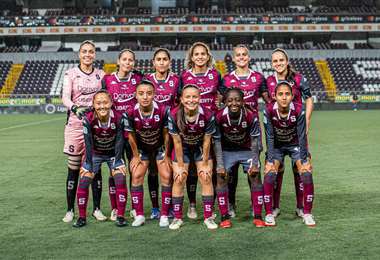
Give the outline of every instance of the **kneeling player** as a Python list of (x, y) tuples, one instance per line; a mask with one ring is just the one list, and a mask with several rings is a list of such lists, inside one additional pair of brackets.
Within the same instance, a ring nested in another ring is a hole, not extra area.
[[(221, 147), (223, 151), (223, 159), (225, 170), (220, 168), (219, 164), (220, 156), (218, 156), (219, 148), (215, 148), (217, 156), (217, 184), (216, 191), (219, 207), (221, 214), (221, 227), (230, 227), (231, 223), (229, 219), (228, 210), (228, 179), (226, 175), (231, 173), (233, 167), (242, 164), (244, 172), (247, 173), (250, 180), (251, 190), (251, 201), (254, 212), (254, 219), (253, 223), (257, 228), (266, 226), (262, 220), (261, 214), (263, 201), (263, 187), (261, 181), (259, 161), (259, 150), (260, 126), (257, 113), (245, 108), (243, 92), (237, 88), (229, 88), (225, 93), (225, 101), (226, 107), (218, 111), (216, 118), (217, 125), (219, 129), (221, 142)], [(220, 145), (220, 140), (214, 137), (215, 146)]]
[(155, 91), (153, 83), (144, 80), (138, 84), (136, 91), (136, 98), (138, 103), (123, 116), (124, 126), (127, 133), (133, 156), (130, 163), (132, 182), (131, 188), (132, 206), (136, 213), (135, 219), (131, 226), (142, 226), (145, 222), (143, 201), (144, 191), (143, 186), (144, 182), (144, 178), (150, 164), (156, 164), (160, 178), (162, 193), (162, 207), (159, 226), (164, 227), (169, 226), (168, 216), (171, 200), (172, 180), (170, 162), (170, 154), (167, 148), (169, 143), (169, 136), (167, 128), (169, 109), (165, 106), (159, 105), (154, 100)]
[(211, 111), (200, 106), (200, 91), (198, 87), (194, 85), (184, 85), (180, 100), (180, 105), (171, 111), (169, 118), (169, 131), (173, 139), (174, 146), (173, 163), (173, 209), (175, 217), (169, 227), (172, 230), (178, 229), (183, 225), (182, 214), (184, 191), (190, 163), (195, 163), (198, 175), (202, 188), (202, 196), (204, 212), (204, 222), (208, 229), (215, 229), (218, 227), (212, 218), (214, 195), (212, 180), (212, 161), (210, 155), (211, 138), (215, 131), (215, 120)]
[(79, 185), (77, 191), (77, 202), (79, 210), (79, 217), (73, 226), (79, 228), (86, 225), (86, 211), (88, 199), (88, 189), (96, 174), (100, 174), (100, 169), (103, 162), (106, 162), (111, 171), (113, 177), (115, 181), (116, 189), (117, 216), (116, 223), (117, 226), (125, 226), (127, 223), (124, 216), (127, 198), (126, 176), (126, 172), (124, 164), (122, 160), (115, 161), (115, 155), (123, 152), (123, 143), (122, 128), (120, 123), (121, 119), (115, 110), (111, 109), (112, 103), (111, 98), (108, 92), (104, 90), (100, 90), (94, 95), (93, 102), (94, 112), (89, 112), (86, 116), (83, 123), (84, 126), (83, 131), (85, 143), (86, 154), (86, 158), (81, 168)]
[(275, 96), (276, 102), (267, 105), (264, 115), (264, 121), (267, 145), (267, 161), (265, 166), (264, 187), (264, 200), (266, 212), (265, 223), (269, 226), (275, 226), (275, 219), (273, 213), (273, 200), (272, 202), (274, 183), (279, 166), (283, 164), (285, 155), (289, 155), (301, 174), (301, 179), (304, 190), (303, 195), (304, 211), (303, 220), (306, 225), (311, 226), (315, 226), (315, 222), (311, 212), (314, 195), (314, 188), (312, 174), (312, 167), (308, 158), (306, 132), (305, 112), (302, 108), (302, 104), (292, 102), (293, 96), (291, 82), (283, 81), (277, 84), (275, 91)]

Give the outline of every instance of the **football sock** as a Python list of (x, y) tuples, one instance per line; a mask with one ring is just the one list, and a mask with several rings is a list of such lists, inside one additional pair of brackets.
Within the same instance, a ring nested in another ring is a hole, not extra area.
[(228, 188), (226, 185), (225, 187), (217, 188), (216, 189), (216, 190), (218, 205), (221, 216), (226, 216), (228, 213)]
[(301, 175), (301, 177), (303, 185), (303, 194), (304, 210), (304, 214), (311, 214), (312, 206), (313, 206), (314, 194), (314, 189), (313, 178), (311, 172), (306, 172)]
[(111, 206), (112, 209), (116, 209), (117, 208), (116, 197), (116, 190), (114, 178), (115, 177), (109, 176), (108, 181), (109, 185), (109, 189), (108, 190)]
[(272, 201), (274, 183), (276, 175), (276, 173), (274, 172), (270, 172), (264, 175), (264, 202), (265, 206), (266, 214), (272, 214), (273, 208), (272, 209), (273, 203), (273, 199)]
[(202, 196), (203, 207), (203, 211), (204, 219), (210, 218), (212, 216), (213, 212), (214, 196), (212, 195), (210, 196)]
[[(148, 183), (149, 193), (153, 209), (154, 208), (159, 208), (158, 197), (158, 191), (159, 181), (158, 174), (156, 173), (149, 172), (148, 177)], [(151, 169), (148, 170), (151, 171)]]
[(126, 183), (126, 176), (121, 173), (119, 173), (114, 175), (114, 181), (116, 188), (116, 197), (117, 211), (117, 215), (125, 217), (124, 216), (126, 205), (128, 193)]
[(79, 212), (79, 216), (82, 218), (86, 218), (86, 212), (88, 200), (89, 192), (89, 186), (92, 181), (93, 180), (89, 177), (85, 176), (80, 178), (79, 185), (77, 192), (77, 201)]
[(172, 187), (170, 186), (163, 186), (162, 184), (161, 189), (161, 215), (164, 216), (168, 216), (169, 214), (169, 210), (171, 205), (172, 195)]
[(102, 176), (100, 170), (99, 172), (95, 174), (94, 178), (91, 184), (92, 191), (93, 197), (93, 202), (94, 210), (99, 209), (100, 209), (101, 198), (102, 192)]
[(173, 207), (174, 217), (178, 219), (182, 219), (183, 216), (182, 215), (183, 202), (184, 198), (183, 196), (179, 197), (174, 197), (173, 195), (172, 200)]
[(73, 170), (69, 168), (68, 169), (68, 173), (66, 183), (66, 189), (67, 207), (67, 211), (74, 211), (75, 198), (77, 190), (78, 181), (79, 173), (79, 169), (77, 170)]
[(144, 206), (143, 202), (144, 192), (143, 185), (137, 186), (133, 186), (132, 184), (131, 190), (132, 204), (132, 208), (136, 210), (136, 214), (137, 216), (142, 215), (144, 215)]
[(284, 168), (283, 168), (277, 173), (274, 186), (273, 199), (273, 208), (280, 208), (280, 198), (282, 186), (284, 172)]

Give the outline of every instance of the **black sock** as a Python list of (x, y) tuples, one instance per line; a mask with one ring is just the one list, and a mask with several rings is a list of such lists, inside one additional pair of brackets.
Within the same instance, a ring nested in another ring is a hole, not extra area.
[(152, 203), (152, 207), (155, 208), (159, 208), (158, 197), (158, 190), (159, 182), (158, 175), (155, 171), (154, 173), (149, 172), (148, 177), (148, 185), (150, 197)]
[(99, 172), (95, 174), (94, 178), (91, 184), (93, 199), (93, 206), (94, 212), (96, 209), (100, 209), (101, 200), (102, 190), (102, 178), (101, 171), (99, 171)]
[(69, 168), (68, 169), (68, 173), (66, 183), (66, 189), (67, 207), (67, 211), (74, 211), (74, 207), (77, 189), (79, 174), (79, 169), (77, 170), (73, 170)]
[(235, 205), (236, 203), (236, 192), (238, 181), (238, 173), (239, 165), (236, 165), (232, 167), (230, 173), (229, 172), (228, 190), (229, 203), (232, 205)]

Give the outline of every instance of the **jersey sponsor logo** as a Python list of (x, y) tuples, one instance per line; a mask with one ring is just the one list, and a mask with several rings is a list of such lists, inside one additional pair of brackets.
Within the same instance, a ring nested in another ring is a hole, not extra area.
[(245, 94), (244, 99), (248, 99), (249, 98), (254, 97), (255, 93), (254, 89), (253, 91), (244, 91), (244, 96)]
[(113, 93), (113, 99), (118, 101), (119, 102), (126, 102), (131, 100), (135, 97), (134, 93), (130, 94), (122, 93)]
[(171, 95), (156, 95), (155, 97), (155, 101), (159, 103), (162, 103), (170, 100), (171, 99)]
[(201, 95), (200, 93), (201, 96), (207, 94), (214, 92), (213, 91), (213, 87), (206, 87), (201, 89), (202, 91)]

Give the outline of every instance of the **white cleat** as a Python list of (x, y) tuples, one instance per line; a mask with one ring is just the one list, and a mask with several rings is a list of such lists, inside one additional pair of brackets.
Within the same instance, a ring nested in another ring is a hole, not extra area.
[(95, 219), (99, 221), (103, 221), (107, 220), (107, 217), (102, 213), (100, 209), (96, 209), (92, 214), (92, 215)]
[(136, 227), (137, 227), (141, 226), (145, 224), (145, 217), (143, 215), (139, 215), (137, 216), (136, 216), (134, 221), (132, 222), (131, 226)]
[(197, 213), (195, 205), (189, 205), (187, 213), (187, 217), (190, 219), (197, 219), (198, 216)]
[(169, 218), (166, 216), (162, 216), (160, 217), (159, 226), (162, 228), (167, 228), (169, 225)]
[(67, 211), (63, 219), (62, 220), (63, 222), (68, 223), (73, 221), (74, 217), (74, 212), (72, 211)]
[(169, 229), (174, 230), (178, 230), (183, 224), (183, 220), (181, 219), (174, 218), (171, 224), (169, 225)]
[(265, 225), (268, 226), (274, 226), (276, 225), (275, 218), (273, 214), (267, 214), (265, 217)]
[(305, 217), (304, 216), (303, 209), (301, 208), (296, 208), (295, 211), (296, 216), (300, 217), (301, 218)]
[(131, 209), (130, 212), (130, 217), (135, 218), (136, 217), (136, 213), (135, 209)]
[(213, 230), (218, 228), (218, 225), (217, 225), (212, 217), (210, 217), (204, 220), (204, 224), (206, 225), (209, 230)]
[(303, 217), (303, 221), (307, 226), (312, 227), (316, 226), (316, 223), (312, 214), (304, 214)]
[(276, 218), (281, 214), (280, 208), (277, 208), (273, 209), (272, 215)]
[(236, 216), (236, 211), (235, 213), (236, 207), (237, 206), (230, 204), (229, 203), (229, 207), (228, 212), (231, 218), (235, 218)]
[(118, 213), (117, 209), (113, 209), (111, 212), (110, 218), (108, 218), (112, 221), (116, 221), (117, 217), (117, 211)]

